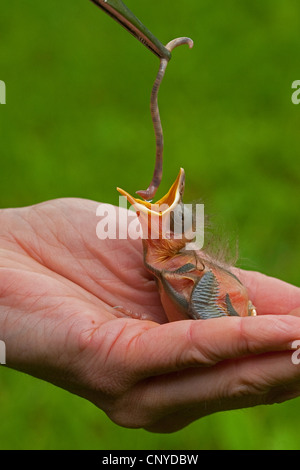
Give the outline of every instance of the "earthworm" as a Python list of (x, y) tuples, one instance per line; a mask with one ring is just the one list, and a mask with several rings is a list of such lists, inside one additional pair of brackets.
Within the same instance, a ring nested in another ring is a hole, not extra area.
[[(137, 194), (146, 200), (150, 200), (154, 197), (162, 179), (163, 163), (163, 145), (164, 147), (163, 133), (161, 121), (158, 104), (158, 94), (161, 83), (164, 77), (169, 60), (165, 58), (161, 58), (159, 70), (151, 94), (151, 104), (150, 109), (154, 128), (156, 143), (156, 159), (154, 172), (152, 180), (147, 190), (143, 190), (137, 191)], [(184, 37), (180, 37), (169, 42), (165, 47), (171, 52), (177, 47), (184, 44), (188, 44), (191, 49), (194, 44), (191, 38)]]

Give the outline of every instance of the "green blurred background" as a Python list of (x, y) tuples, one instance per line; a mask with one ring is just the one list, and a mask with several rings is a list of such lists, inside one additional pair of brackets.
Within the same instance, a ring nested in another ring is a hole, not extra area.
[[(201, 198), (226, 240), (239, 239), (239, 266), (260, 271), (300, 285), (299, 193), (300, 171), (299, 158), (300, 142), (299, 135), (300, 107), (291, 104), (292, 82), (300, 78), (299, 62), (300, 40), (300, 6), (298, 0), (153, 0), (126, 0), (126, 4), (163, 43), (183, 34), (195, 40), (194, 50), (183, 47), (175, 50), (162, 86), (159, 99), (165, 137), (165, 156), (164, 177), (159, 196), (166, 192), (181, 166), (185, 168), (187, 180), (185, 202)], [(0, 77), (7, 85), (7, 104), (0, 106), (0, 206), (4, 208), (34, 204), (51, 198), (80, 197), (118, 204), (118, 195), (115, 189), (118, 185), (132, 192), (147, 186), (151, 178), (154, 164), (155, 144), (149, 109), (150, 92), (158, 67), (158, 59), (111, 19), (87, 0), (54, 0), (50, 2), (10, 0), (0, 4)], [(46, 383), (1, 367), (0, 372), (0, 449), (299, 449), (299, 433), (300, 401), (296, 400), (284, 404), (217, 414), (198, 421), (182, 431), (169, 435), (150, 434), (142, 430), (123, 429), (110, 422), (104, 414), (89, 403)]]

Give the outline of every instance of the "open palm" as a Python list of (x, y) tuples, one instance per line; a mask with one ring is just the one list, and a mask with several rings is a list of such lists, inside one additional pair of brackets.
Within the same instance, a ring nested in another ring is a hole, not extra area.
[(7, 349), (7, 365), (44, 379), (92, 401), (106, 412), (118, 424), (135, 427), (143, 426), (151, 430), (173, 431), (204, 415), (217, 411), (283, 400), (298, 395), (300, 373), (291, 362), (291, 343), (300, 337), (300, 318), (288, 314), (300, 305), (300, 289), (256, 273), (238, 272), (247, 287), (260, 315), (256, 318), (224, 318), (202, 321), (187, 321), (168, 323), (162, 308), (154, 279), (144, 268), (141, 242), (132, 240), (98, 240), (96, 233), (98, 203), (79, 199), (61, 199), (26, 208), (0, 211), (0, 338), (5, 341)]

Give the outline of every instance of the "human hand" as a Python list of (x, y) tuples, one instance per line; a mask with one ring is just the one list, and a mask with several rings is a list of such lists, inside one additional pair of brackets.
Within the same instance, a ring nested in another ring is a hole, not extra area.
[[(98, 240), (96, 233), (98, 203), (79, 199), (61, 199), (26, 208), (0, 211), (0, 338), (6, 342), (7, 365), (53, 383), (93, 402), (118, 424), (128, 427), (143, 427), (151, 431), (168, 432), (178, 430), (196, 419), (214, 412), (282, 401), (298, 395), (300, 388), (300, 369), (291, 362), (291, 343), (300, 338), (300, 318), (288, 313), (300, 306), (300, 289), (258, 273), (235, 271), (249, 289), (250, 297), (258, 310), (258, 317), (230, 317), (200, 321), (190, 320), (167, 323), (161, 304), (154, 279), (144, 268), (141, 242), (132, 240)], [(132, 312), (132, 317), (124, 315), (116, 306)]]

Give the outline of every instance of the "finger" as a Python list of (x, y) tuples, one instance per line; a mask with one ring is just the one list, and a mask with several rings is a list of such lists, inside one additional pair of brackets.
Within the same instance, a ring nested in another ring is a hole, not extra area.
[(195, 366), (211, 366), (221, 361), (246, 356), (290, 349), (293, 341), (300, 337), (300, 318), (293, 316), (273, 316), (249, 317), (227, 317), (209, 320), (187, 321), (175, 322), (154, 327), (146, 330), (131, 340), (127, 349), (127, 358), (132, 370), (139, 376), (150, 376), (183, 369)]
[(290, 313), (290, 315), (292, 315), (300, 317), (300, 308), (299, 308), (292, 310)]
[[(145, 385), (140, 413), (143, 417), (144, 421), (150, 423), (145, 427), (149, 430), (159, 432), (173, 432), (204, 416), (221, 411), (251, 407), (258, 405), (278, 403), (300, 396), (300, 367), (292, 363), (292, 355), (289, 351), (256, 357), (246, 358), (217, 365), (211, 368), (185, 371), (179, 375), (175, 374), (156, 378), (149, 384)], [(157, 411), (157, 416), (164, 418), (153, 421), (153, 414), (151, 415), (153, 409)], [(139, 394), (143, 390), (138, 390)]]
[(237, 269), (233, 269), (235, 273), (248, 290), (250, 299), (255, 306), (259, 314), (287, 314), (292, 310), (300, 306), (300, 288), (275, 278), (267, 276), (259, 272), (245, 271)]

